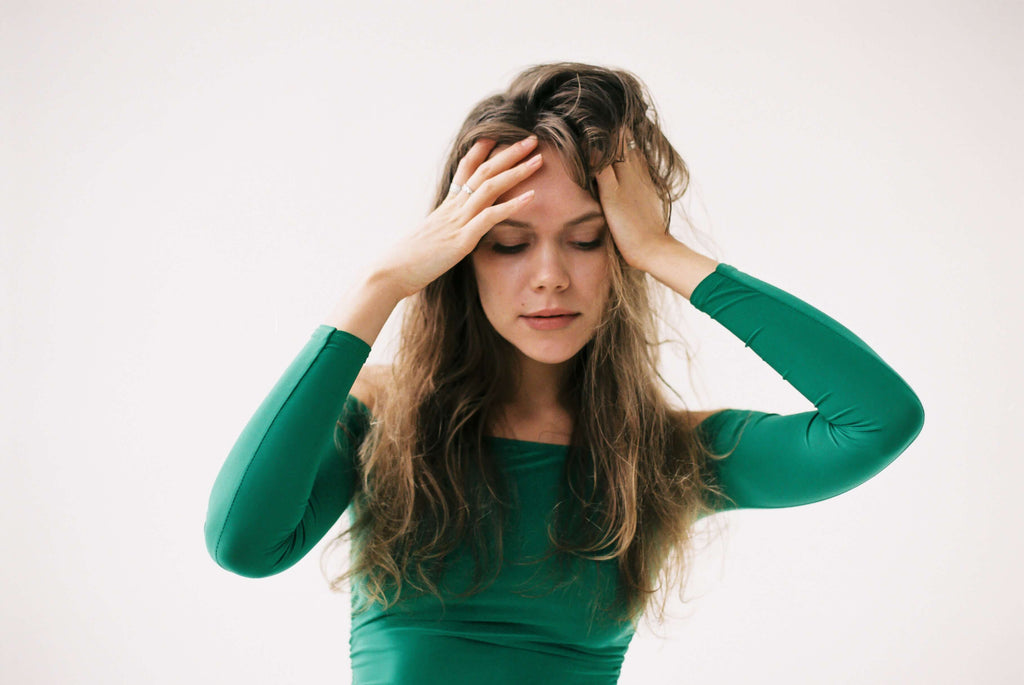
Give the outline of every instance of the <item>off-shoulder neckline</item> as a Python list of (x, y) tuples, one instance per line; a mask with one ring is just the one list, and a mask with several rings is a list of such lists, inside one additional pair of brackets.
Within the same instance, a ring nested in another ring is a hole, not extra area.
[[(504, 443), (509, 446), (520, 445), (549, 449), (556, 448), (560, 451), (568, 450), (569, 445), (564, 444), (529, 441), (493, 436), (483, 436), (486, 440), (500, 444)], [(349, 394), (348, 397), (360, 406), (363, 412), (369, 416), (373, 416), (368, 407), (356, 396)]]
[(510, 445), (525, 445), (546, 448), (557, 448), (560, 450), (565, 450), (570, 446), (566, 444), (548, 443), (522, 440), (493, 436), (484, 436), (486, 440), (502, 443), (506, 443)]

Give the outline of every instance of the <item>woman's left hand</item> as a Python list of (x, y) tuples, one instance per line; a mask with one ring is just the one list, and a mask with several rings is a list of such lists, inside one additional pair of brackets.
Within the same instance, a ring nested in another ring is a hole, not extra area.
[[(602, 209), (616, 245), (626, 262), (632, 266), (644, 270), (642, 265), (646, 256), (659, 248), (667, 239), (672, 240), (663, 221), (663, 206), (648, 172), (642, 150), (638, 147), (630, 150), (626, 142), (618, 157), (625, 161), (614, 163), (595, 175)], [(624, 137), (626, 141), (633, 140), (633, 136), (627, 132)]]

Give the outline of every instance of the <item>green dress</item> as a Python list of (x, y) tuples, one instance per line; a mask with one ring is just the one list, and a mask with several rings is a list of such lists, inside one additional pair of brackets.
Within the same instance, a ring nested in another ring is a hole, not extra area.
[[(705, 419), (697, 429), (718, 453), (736, 448), (725, 460), (711, 462), (716, 479), (733, 502), (715, 502), (716, 509), (792, 507), (824, 500), (854, 488), (882, 470), (909, 446), (923, 428), (924, 410), (916, 394), (894, 370), (848, 329), (798, 298), (721, 262), (694, 290), (689, 302), (730, 330), (814, 405), (817, 410), (787, 415), (736, 409), (721, 410)], [(399, 683), (616, 683), (634, 626), (593, 619), (592, 604), (615, 595), (616, 561), (591, 562), (580, 569), (579, 581), (547, 592), (536, 590), (537, 566), (526, 562), (546, 549), (545, 518), (557, 501), (567, 446), (490, 437), (489, 446), (519, 494), (519, 508), (507, 523), (504, 562), (495, 582), (476, 595), (440, 602), (432, 594), (405, 595), (386, 612), (378, 606), (352, 616), (349, 647), (354, 684)], [(369, 355), (370, 346), (353, 335), (322, 324), (316, 330), (244, 428), (213, 485), (204, 533), (209, 554), (223, 569), (248, 578), (264, 577), (283, 572), (304, 557), (327, 533), (347, 508), (355, 487), (354, 451), (369, 425), (369, 410), (348, 392)], [(458, 591), (472, 572), (472, 558), (468, 549), (451, 558), (441, 587)], [(354, 439), (335, 429), (339, 417)], [(353, 608), (360, 596), (357, 582), (352, 587)]]

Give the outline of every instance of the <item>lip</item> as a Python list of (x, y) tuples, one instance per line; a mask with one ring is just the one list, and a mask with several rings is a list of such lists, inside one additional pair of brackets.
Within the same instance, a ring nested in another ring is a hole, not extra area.
[(572, 324), (580, 315), (577, 313), (571, 314), (559, 315), (546, 317), (532, 316), (524, 316), (522, 317), (529, 327), (539, 330), (552, 330), (564, 328)]
[(547, 316), (574, 315), (579, 313), (563, 308), (547, 308), (530, 313), (524, 316), (528, 317)]

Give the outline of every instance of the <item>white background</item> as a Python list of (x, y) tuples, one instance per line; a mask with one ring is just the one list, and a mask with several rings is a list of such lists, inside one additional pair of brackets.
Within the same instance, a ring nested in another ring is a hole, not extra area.
[[(626, 656), (621, 683), (1012, 683), (1024, 678), (1022, 610), (1020, 337), (1022, 232), (1022, 4), (1015, 2), (581, 2), (455, 3), (7, 2), (0, 4), (0, 171), (2, 296), (0, 532), (0, 678), (6, 683), (348, 683), (348, 595), (329, 593), (317, 563), (325, 541), (290, 571), (262, 580), (239, 578), (215, 566), (204, 546), (203, 527), (212, 481), (245, 422), (363, 265), (426, 214), (448, 145), (470, 107), (532, 63), (569, 59), (629, 69), (649, 85), (667, 134), (692, 169), (693, 181), (685, 202), (704, 237), (692, 246), (817, 306), (861, 337), (914, 387), (926, 409), (925, 429), (909, 449), (875, 479), (837, 498), (805, 507), (728, 513), (729, 531), (699, 555), (686, 606), (679, 603), (663, 640), (641, 629)], [(695, 388), (682, 359), (666, 352), (666, 376), (700, 408), (729, 406), (790, 414), (814, 407), (728, 331), (680, 298), (680, 326), (699, 354)], [(370, 360), (388, 360), (397, 320), (393, 315)]]

